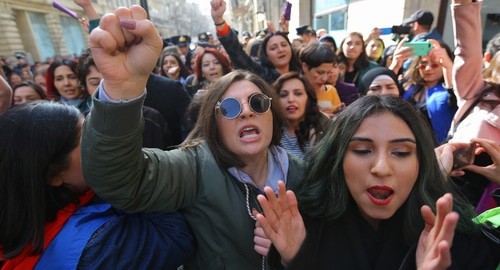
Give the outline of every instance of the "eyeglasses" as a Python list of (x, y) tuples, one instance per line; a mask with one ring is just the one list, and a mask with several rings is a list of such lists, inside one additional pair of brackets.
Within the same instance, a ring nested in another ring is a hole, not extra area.
[[(229, 97), (217, 102), (215, 109), (218, 109), (223, 117), (227, 119), (232, 119), (236, 118), (241, 114), (243, 106), (239, 99), (233, 97)], [(266, 113), (270, 109), (271, 105), (271, 98), (270, 98), (264, 94), (260, 93), (254, 93), (248, 98), (248, 102), (243, 102), (249, 104), (250, 109), (254, 112), (260, 114)]]
[(427, 66), (429, 66), (433, 69), (436, 69), (440, 67), (440, 65), (436, 63), (421, 62), (421, 64), (420, 62), (418, 66), (420, 70), (421, 69), (426, 69)]

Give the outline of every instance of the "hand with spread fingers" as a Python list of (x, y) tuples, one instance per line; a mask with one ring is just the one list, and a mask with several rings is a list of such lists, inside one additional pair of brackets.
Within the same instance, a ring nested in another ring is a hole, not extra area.
[(440, 269), (447, 269), (452, 263), (451, 255), (450, 251), (459, 217), (457, 213), (452, 211), (453, 201), (453, 196), (448, 193), (439, 198), (436, 204), (436, 216), (432, 211), (430, 207), (426, 205), (422, 207), (421, 212), (423, 218), (425, 222), (425, 227), (420, 236), (417, 248), (416, 259), (417, 269), (423, 270)]
[(260, 195), (257, 198), (263, 210), (264, 214), (257, 214), (256, 216), (267, 236), (271, 239), (274, 246), (281, 255), (282, 263), (286, 265), (292, 260), (299, 250), (305, 239), (306, 233), (304, 223), (298, 209), (298, 205), (297, 200), (293, 191), (286, 191), (284, 182), (279, 181), (278, 186), (279, 188), (278, 197), (276, 197), (273, 190), (269, 187), (264, 188), (266, 196)]
[(154, 68), (163, 46), (163, 42), (158, 32), (151, 21), (147, 20), (147, 14), (144, 9), (139, 6), (133, 6), (130, 8), (123, 7), (116, 9), (114, 13), (107, 14), (101, 18), (99, 27), (93, 30), (90, 36), (90, 46), (94, 60), (103, 77), (103, 84), (105, 92), (113, 99), (133, 99), (143, 94), (147, 80), (149, 76)]

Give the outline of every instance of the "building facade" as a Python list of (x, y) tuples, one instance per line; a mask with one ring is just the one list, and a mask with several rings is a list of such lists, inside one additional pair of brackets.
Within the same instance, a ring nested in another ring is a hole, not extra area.
[[(418, 0), (288, 0), (292, 5), (291, 19), (289, 25), (290, 39), (296, 37), (295, 28), (308, 23), (315, 29), (323, 28), (336, 39), (337, 45), (348, 32), (357, 31), (367, 35), (373, 27), (388, 27), (401, 24), (402, 20), (418, 9), (423, 8), (431, 10), (436, 16), (434, 23), (443, 34), (444, 39), (449, 45), (453, 45), (449, 3), (450, 0)], [(88, 45), (88, 30), (77, 20), (53, 7), (52, 0), (0, 0), (0, 56), (13, 58), (16, 52), (26, 52), (29, 61), (42, 61), (55, 56), (79, 55)], [(214, 32), (215, 28), (207, 11), (203, 15), (197, 5), (191, 0), (91, 0), (99, 15), (112, 11), (119, 6), (128, 6), (146, 1), (150, 18), (156, 26), (163, 38), (180, 34), (192, 35), (195, 42), (198, 32)], [(257, 31), (267, 28), (267, 22), (271, 22), (278, 28), (284, 0), (226, 0), (228, 7), (225, 17), (234, 29), (240, 32), (246, 31), (254, 35)], [(483, 39), (486, 41), (500, 31), (500, 7), (497, 0), (485, 0), (482, 12), (484, 31)], [(84, 17), (83, 10), (71, 0), (57, 0), (62, 5), (77, 13), (77, 17)], [(390, 36), (384, 36), (384, 41), (391, 42)]]

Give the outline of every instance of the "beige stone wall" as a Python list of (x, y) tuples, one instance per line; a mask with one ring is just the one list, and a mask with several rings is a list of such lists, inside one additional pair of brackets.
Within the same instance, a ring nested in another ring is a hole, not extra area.
[[(46, 20), (52, 42), (57, 55), (67, 55), (68, 53), (64, 40), (60, 18), (67, 15), (52, 7), (51, 1), (43, 0), (0, 0), (0, 27), (2, 35), (0, 39), (0, 55), (5, 56), (9, 58), (13, 58), (15, 52), (26, 52), (31, 54), (34, 60), (46, 60), (40, 58), (40, 52), (36, 45), (31, 22), (28, 12), (42, 13)], [(60, 3), (83, 16), (81, 8), (76, 5), (72, 0), (59, 0)], [(88, 36), (86, 31), (82, 30), (85, 40)]]

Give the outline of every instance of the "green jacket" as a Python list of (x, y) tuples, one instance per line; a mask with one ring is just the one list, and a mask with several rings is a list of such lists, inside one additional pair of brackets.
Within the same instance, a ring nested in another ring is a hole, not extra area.
[[(181, 209), (193, 230), (197, 243), (195, 254), (185, 264), (185, 269), (261, 269), (262, 257), (255, 252), (253, 241), (255, 222), (248, 214), (245, 196), (245, 187), (225, 169), (219, 166), (205, 142), (193, 147), (168, 151), (156, 149), (141, 148), (143, 123), (141, 112), (143, 98), (128, 103), (118, 104), (107, 104), (95, 99), (93, 107), (84, 124), (81, 152), (84, 177), (97, 194), (114, 206), (127, 211), (152, 211), (169, 212)], [(287, 185), (292, 190), (303, 177), (304, 163), (290, 156)], [(257, 188), (250, 188), (249, 209), (258, 207), (256, 199)]]

